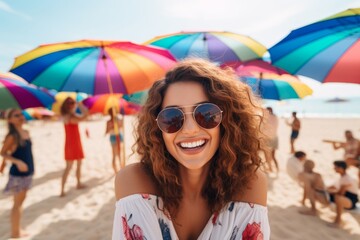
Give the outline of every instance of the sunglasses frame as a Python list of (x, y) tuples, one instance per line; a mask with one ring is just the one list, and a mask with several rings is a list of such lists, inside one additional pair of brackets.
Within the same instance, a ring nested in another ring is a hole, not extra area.
[[(156, 120), (158, 127), (162, 132), (169, 134), (177, 133), (178, 132), (183, 128), (184, 124), (184, 122), (182, 124), (181, 128), (178, 130), (174, 132), (169, 133), (165, 131), (160, 127), (158, 119), (160, 114), (164, 111), (168, 110), (169, 109), (173, 109), (178, 110), (182, 113), (184, 121), (185, 120), (185, 116), (189, 114), (191, 114), (193, 118), (193, 119), (199, 127), (209, 130), (217, 127), (221, 124), (222, 120), (222, 114), (223, 112), (218, 105), (215, 104), (210, 102), (204, 102), (206, 103), (202, 103), (193, 105), (186, 105), (179, 107), (170, 107), (162, 109), (158, 114), (155, 120)], [(220, 119), (219, 123), (215, 126), (211, 128), (207, 128), (203, 127), (198, 123), (196, 119), (195, 114), (196, 109), (200, 106), (205, 105), (205, 104), (209, 104), (214, 106), (220, 110)], [(184, 107), (194, 107), (194, 109), (190, 112), (185, 112), (181, 109), (184, 108), (186, 108)]]

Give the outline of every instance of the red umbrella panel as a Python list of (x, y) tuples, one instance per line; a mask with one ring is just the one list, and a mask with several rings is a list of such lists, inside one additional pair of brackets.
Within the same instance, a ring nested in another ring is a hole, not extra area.
[(129, 115), (136, 114), (141, 110), (141, 106), (137, 104), (130, 102), (129, 102), (122, 98), (124, 96), (121, 94), (102, 94), (86, 98), (83, 102), (84, 106), (86, 106), (91, 114), (97, 113), (108, 114), (109, 110), (113, 107), (115, 107), (116, 112), (121, 114), (124, 115)]

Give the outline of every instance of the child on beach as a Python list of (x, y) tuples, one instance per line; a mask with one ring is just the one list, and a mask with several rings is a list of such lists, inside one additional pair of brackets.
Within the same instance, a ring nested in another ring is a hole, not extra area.
[(10, 109), (7, 114), (8, 128), (8, 132), (5, 138), (3, 146), (1, 150), (1, 155), (5, 161), (8, 161), (12, 163), (9, 173), (9, 179), (6, 185), (4, 192), (13, 194), (14, 198), (14, 202), (10, 217), (11, 219), (11, 238), (19, 238), (27, 235), (21, 228), (22, 206), (26, 196), (27, 192), (31, 187), (34, 170), (34, 166), (32, 150), (32, 146), (29, 133), (27, 130), (23, 129), (23, 125), (25, 122), (25, 118), (23, 115), (21, 110), (17, 109)]
[(223, 70), (211, 63), (204, 60), (191, 59), (179, 63), (165, 75), (165, 79), (155, 82), (149, 92), (148, 98), (138, 118), (136, 145), (141, 162), (129, 165), (119, 171), (115, 181), (116, 207), (114, 219), (112, 239), (266, 239), (270, 239), (270, 232), (267, 208), (267, 177), (260, 169), (262, 162), (258, 154), (262, 149), (264, 136), (260, 130), (261, 109), (248, 86), (238, 81), (233, 71), (229, 69)]
[(65, 197), (65, 185), (70, 171), (75, 161), (77, 165), (76, 171), (77, 185), (77, 189), (81, 189), (85, 187), (81, 182), (81, 172), (82, 160), (84, 157), (81, 141), (78, 125), (79, 122), (84, 120), (88, 117), (88, 112), (86, 108), (79, 102), (79, 108), (83, 114), (80, 115), (75, 113), (76, 109), (76, 102), (71, 97), (66, 98), (61, 107), (61, 114), (63, 118), (65, 131), (65, 158), (66, 166), (62, 177), (61, 186), (61, 190), (60, 197)]
[[(122, 129), (123, 121), (122, 123), (123, 120), (118, 118), (116, 115), (114, 118), (113, 109), (109, 107), (108, 113), (110, 117), (106, 124), (106, 128), (105, 135), (110, 133), (110, 141), (112, 149), (112, 165), (115, 175), (118, 171), (118, 170), (124, 167), (125, 165), (121, 156), (121, 145), (123, 141)], [(114, 122), (115, 120), (118, 128), (118, 133), (116, 136), (114, 126)], [(118, 158), (119, 162), (119, 168), (117, 166), (116, 162), (116, 158)], [(120, 142), (116, 141), (120, 140)]]

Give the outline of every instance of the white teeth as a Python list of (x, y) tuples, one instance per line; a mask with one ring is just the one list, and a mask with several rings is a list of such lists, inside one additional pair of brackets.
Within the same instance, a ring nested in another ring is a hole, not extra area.
[(180, 146), (183, 148), (195, 148), (200, 146), (204, 144), (205, 142), (205, 140), (197, 140), (199, 141), (191, 142), (184, 142), (180, 143)]

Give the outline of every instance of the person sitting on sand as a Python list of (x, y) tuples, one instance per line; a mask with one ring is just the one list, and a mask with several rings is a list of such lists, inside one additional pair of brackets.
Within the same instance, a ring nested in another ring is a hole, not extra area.
[(288, 175), (295, 181), (299, 183), (300, 183), (299, 179), (299, 175), (303, 170), (304, 161), (306, 160), (306, 153), (302, 151), (297, 151), (293, 156), (288, 159), (286, 167)]
[[(329, 226), (334, 227), (338, 227), (341, 223), (341, 216), (344, 209), (351, 210), (356, 208), (356, 204), (358, 200), (356, 181), (348, 175), (346, 171), (347, 165), (345, 161), (334, 161), (334, 168), (336, 172), (340, 174), (340, 178), (333, 186), (327, 187), (327, 191), (323, 191), (321, 185), (315, 185), (313, 181), (312, 184), (307, 184), (307, 191), (309, 195), (305, 195), (311, 197), (311, 193), (317, 192), (321, 193), (325, 196), (329, 193), (329, 202), (334, 202), (336, 206), (336, 215), (335, 219), (333, 223), (329, 224)], [(300, 213), (305, 214), (316, 215), (316, 208), (314, 203), (310, 211), (300, 211)], [(311, 179), (305, 181), (306, 185), (307, 181), (311, 183)], [(313, 196), (313, 200), (320, 200)], [(306, 177), (306, 175), (304, 174), (301, 176)], [(317, 196), (320, 197), (319, 193)], [(324, 199), (321, 200), (324, 201)]]
[(302, 204), (305, 205), (305, 200), (308, 199), (310, 200), (311, 208), (310, 210), (304, 210), (298, 212), (309, 215), (317, 215), (316, 204), (316, 200), (324, 205), (329, 205), (329, 195), (326, 189), (322, 176), (318, 173), (313, 171), (315, 165), (312, 160), (305, 160), (303, 170), (299, 175), (299, 179), (303, 184), (303, 195)]

